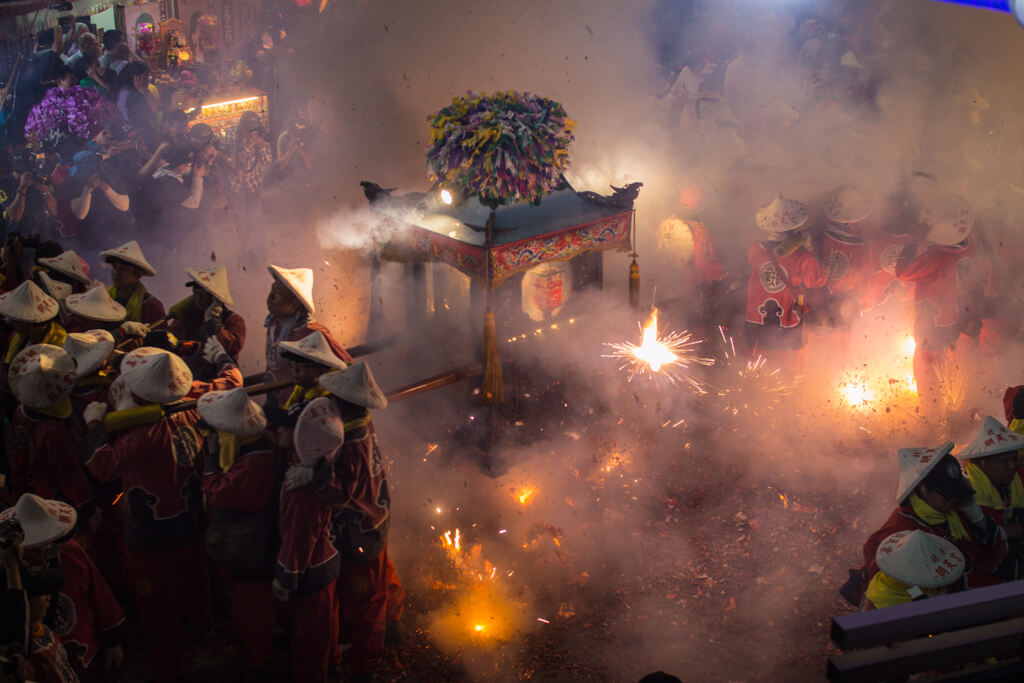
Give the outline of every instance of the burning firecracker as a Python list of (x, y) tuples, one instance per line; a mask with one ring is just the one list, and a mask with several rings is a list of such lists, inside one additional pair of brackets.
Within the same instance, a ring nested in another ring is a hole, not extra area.
[(697, 348), (703, 340), (695, 340), (690, 332), (658, 332), (658, 310), (654, 309), (646, 325), (641, 325), (641, 340), (639, 344), (627, 342), (606, 343), (614, 352), (604, 356), (620, 360), (620, 370), (627, 370), (629, 382), (639, 375), (646, 375), (656, 381), (661, 377), (672, 383), (684, 382), (698, 393), (706, 393), (705, 382), (691, 374), (697, 365), (709, 366), (715, 364), (713, 358), (699, 356)]

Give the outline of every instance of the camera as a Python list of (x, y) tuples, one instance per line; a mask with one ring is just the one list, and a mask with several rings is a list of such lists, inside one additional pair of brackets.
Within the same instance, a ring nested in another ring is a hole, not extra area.
[(0, 549), (10, 549), (24, 537), (23, 528), (18, 520), (13, 518), (0, 522)]

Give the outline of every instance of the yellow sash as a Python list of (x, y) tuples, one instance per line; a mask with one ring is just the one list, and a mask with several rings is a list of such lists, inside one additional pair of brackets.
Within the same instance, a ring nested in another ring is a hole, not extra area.
[(305, 391), (301, 385), (296, 385), (283, 406), (285, 410), (289, 409), (301, 400), (309, 401), (319, 397), (328, 395), (328, 392), (318, 385), (315, 385), (311, 388)]
[(916, 493), (912, 493), (909, 498), (914, 514), (929, 525), (938, 525), (947, 522), (952, 540), (970, 540), (970, 536), (961, 521), (955, 509), (944, 514), (936, 510), (919, 497)]
[(67, 419), (72, 414), (72, 407), (69, 399), (56, 406), (51, 408), (31, 408), (32, 411), (55, 418), (62, 419)]
[(219, 466), (223, 472), (229, 471), (234, 464), (238, 451), (241, 446), (250, 444), (255, 442), (261, 438), (262, 434), (258, 434), (248, 437), (239, 437), (234, 434), (217, 430), (217, 434), (219, 446)]
[[(1002, 496), (996, 487), (985, 473), (973, 460), (969, 460), (966, 469), (970, 481), (975, 491), (978, 504), (998, 510), (1006, 509)], [(1010, 508), (1024, 508), (1024, 487), (1019, 474), (1015, 474), (1010, 486)]]
[[(63, 347), (67, 334), (66, 330), (55, 322), (51, 321), (48, 330), (41, 343)], [(5, 364), (10, 365), (19, 352), (25, 347), (25, 338), (19, 333), (14, 333), (11, 337), (7, 351), (4, 358)]]
[[(1008, 429), (1020, 435), (1024, 435), (1024, 419), (1012, 419), (1008, 425)], [(1018, 449), (1018, 462), (1024, 467), (1024, 449)]]
[[(124, 305), (126, 312), (126, 321), (141, 322), (141, 308), (146, 292), (144, 285), (140, 282), (136, 286), (135, 290)], [(116, 300), (117, 294), (117, 288), (113, 286), (108, 288), (108, 293), (110, 297)]]
[[(870, 581), (866, 591), (866, 596), (876, 608), (880, 609), (911, 602), (912, 598), (909, 592), (910, 586), (889, 576), (882, 571), (878, 571)], [(922, 592), (930, 597), (934, 597), (944, 591), (940, 589), (927, 589), (921, 588)]]
[(190, 311), (195, 309), (194, 299), (195, 300), (194, 295), (190, 295), (172, 306), (168, 312), (170, 317), (183, 318)]

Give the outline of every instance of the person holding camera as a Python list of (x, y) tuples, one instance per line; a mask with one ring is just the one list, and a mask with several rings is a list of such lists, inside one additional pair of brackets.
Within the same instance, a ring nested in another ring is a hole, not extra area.
[(132, 230), (132, 221), (129, 213), (130, 199), (128, 193), (120, 193), (111, 186), (100, 155), (90, 150), (83, 150), (74, 155), (74, 163), (70, 169), (68, 181), (61, 185), (60, 200), (68, 202), (71, 215), (79, 224), (79, 238), (83, 245), (95, 246), (99, 239), (118, 241), (130, 239)]

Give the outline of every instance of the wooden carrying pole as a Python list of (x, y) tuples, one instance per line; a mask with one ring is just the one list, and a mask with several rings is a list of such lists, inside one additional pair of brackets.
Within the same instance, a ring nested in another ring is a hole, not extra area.
[[(165, 405), (153, 404), (108, 413), (104, 418), (103, 425), (106, 432), (111, 433), (120, 431), (144, 424), (153, 424), (168, 415), (196, 408), (198, 400), (193, 399)], [(483, 365), (473, 364), (417, 381), (387, 394), (389, 402), (398, 402), (484, 373)], [(251, 396), (264, 394), (294, 386), (294, 380), (284, 380), (275, 382), (257, 384), (246, 388), (246, 393)]]

